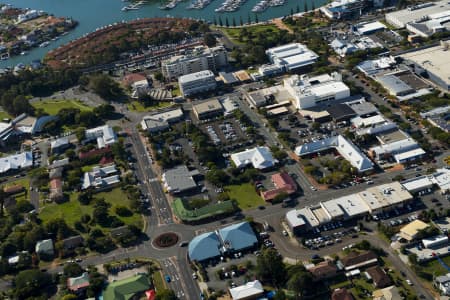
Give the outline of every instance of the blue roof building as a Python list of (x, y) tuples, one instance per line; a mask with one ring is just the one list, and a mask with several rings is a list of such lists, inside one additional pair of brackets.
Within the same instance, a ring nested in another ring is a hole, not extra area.
[(220, 250), (221, 244), (217, 235), (213, 232), (208, 232), (197, 236), (193, 238), (189, 244), (188, 249), (189, 256), (191, 260), (203, 261), (220, 256), (221, 254)]
[(219, 230), (218, 229), (218, 233), (220, 237), (223, 244), (225, 250), (239, 251), (245, 249), (250, 248), (256, 245), (258, 241), (253, 230), (248, 222), (243, 222), (236, 224), (232, 225)]

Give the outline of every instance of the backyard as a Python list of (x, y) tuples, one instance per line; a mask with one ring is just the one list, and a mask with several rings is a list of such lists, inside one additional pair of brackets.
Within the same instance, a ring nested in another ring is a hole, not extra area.
[[(81, 216), (85, 214), (91, 215), (93, 211), (93, 205), (81, 205), (77, 198), (79, 193), (72, 193), (70, 196), (70, 200), (62, 204), (48, 203), (44, 204), (39, 214), (41, 219), (45, 223), (52, 219), (59, 218), (63, 218), (69, 226), (73, 226), (76, 221), (79, 221)], [(112, 204), (109, 210), (111, 215), (117, 216), (121, 220), (127, 225), (131, 225), (132, 224), (142, 228), (142, 220), (140, 215), (135, 213), (128, 217), (123, 217), (115, 215), (115, 206), (127, 206), (128, 202), (126, 194), (119, 188), (116, 188), (110, 191), (98, 193), (93, 196), (96, 198), (104, 198), (107, 203)]]
[(25, 200), (29, 199), (29, 194), (30, 182), (28, 178), (22, 178), (6, 184), (5, 183), (5, 187), (9, 187), (13, 186), (18, 185), (22, 186), (24, 189), (24, 191), (20, 193), (14, 195), (15, 199), (18, 200)]
[(254, 186), (250, 183), (247, 183), (239, 185), (230, 185), (225, 187), (225, 191), (229, 193), (230, 199), (235, 200), (236, 201), (240, 209), (244, 210), (254, 208), (265, 204), (264, 200), (256, 193)]
[(66, 100), (59, 99), (55, 100), (46, 100), (34, 102), (33, 101), (32, 106), (36, 109), (41, 109), (46, 113), (50, 115), (56, 115), (61, 109), (74, 108), (78, 109), (81, 111), (92, 111), (93, 108), (86, 105), (82, 102), (78, 100)]

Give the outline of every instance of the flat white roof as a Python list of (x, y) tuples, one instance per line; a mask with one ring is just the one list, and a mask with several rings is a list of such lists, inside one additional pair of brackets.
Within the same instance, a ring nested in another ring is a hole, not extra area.
[(413, 149), (405, 152), (394, 155), (394, 157), (397, 162), (401, 162), (405, 160), (412, 159), (419, 156), (424, 155), (426, 152), (421, 148), (416, 148), (418, 149)]
[(291, 210), (286, 213), (286, 219), (290, 225), (293, 228), (302, 226), (306, 224), (304, 219), (303, 218), (302, 214), (301, 214), (295, 209), (293, 210)]
[(383, 116), (376, 114), (378, 115), (376, 115), (369, 117), (366, 118), (356, 117), (351, 120), (352, 124), (357, 128), (370, 126), (380, 124), (386, 121)]
[(242, 300), (259, 295), (261, 295), (264, 291), (262, 284), (257, 280), (254, 281), (250, 282), (248, 282), (243, 285), (234, 288), (230, 288), (229, 290), (233, 300)]
[(213, 72), (209, 70), (204, 70), (202, 71), (201, 71), (185, 75), (179, 77), (179, 83), (184, 83), (198, 80), (208, 78), (215, 78)]
[(298, 213), (302, 215), (311, 227), (316, 227), (320, 225), (320, 224), (315, 215), (314, 215), (309, 207), (306, 207), (299, 210), (298, 209)]
[(33, 164), (33, 157), (31, 151), (26, 151), (28, 152), (23, 152), (18, 154), (2, 157), (0, 159), (0, 173), (2, 173), (6, 172), (10, 170), (24, 168), (31, 167)]
[(409, 192), (413, 192), (427, 188), (431, 187), (433, 184), (432, 180), (427, 176), (420, 176), (422, 177), (417, 177), (406, 180), (401, 182), (401, 183)]
[(433, 174), (434, 180), (435, 183), (439, 186), (442, 191), (445, 191), (450, 190), (450, 170), (447, 168), (440, 168), (442, 169), (437, 169), (437, 172)]
[(368, 212), (369, 210), (366, 204), (360, 196), (359, 194), (352, 194), (345, 196), (329, 201), (333, 201), (337, 203), (334, 205), (339, 205), (343, 210), (348, 217), (352, 217), (360, 215)]
[(407, 53), (400, 55), (403, 58), (411, 61), (420, 66), (429, 72), (433, 74), (450, 86), (450, 50), (445, 50), (443, 46), (439, 45), (434, 47)]
[(365, 34), (365, 33), (377, 30), (381, 30), (386, 28), (386, 26), (382, 23), (378, 21), (374, 21), (376, 22), (365, 23), (361, 23), (356, 25), (357, 27), (357, 29), (360, 34)]
[(320, 204), (328, 213), (332, 218), (338, 218), (344, 216), (345, 214), (341, 207), (340, 207), (338, 202), (334, 201), (328, 201), (324, 202), (321, 202)]
[(407, 23), (415, 21), (421, 19), (422, 17), (431, 15), (442, 12), (446, 10), (450, 10), (450, 2), (447, 0), (437, 2), (431, 2), (425, 3), (422, 9), (417, 5), (412, 7), (413, 9), (408, 8), (386, 14), (386, 19), (389, 23), (390, 20), (395, 20), (395, 24), (391, 22), (394, 26), (400, 27), (404, 27)]

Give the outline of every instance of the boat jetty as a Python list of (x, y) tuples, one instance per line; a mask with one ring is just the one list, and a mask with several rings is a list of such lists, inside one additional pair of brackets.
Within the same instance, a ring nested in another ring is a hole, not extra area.
[(285, 4), (286, 2), (286, 0), (261, 0), (253, 7), (251, 11), (255, 13), (258, 13), (263, 12), (269, 8), (270, 7), (281, 6)]
[(212, 2), (212, 0), (193, 0), (191, 4), (186, 8), (189, 9), (202, 9), (204, 8)]
[(238, 10), (246, 1), (247, 0), (225, 0), (220, 6), (219, 8), (215, 9), (215, 12), (220, 12), (218, 13), (227, 12), (233, 12)]
[(126, 6), (121, 9), (122, 11), (139, 10), (143, 4), (144, 5), (147, 2), (145, 1), (138, 1), (140, 2), (133, 3)]

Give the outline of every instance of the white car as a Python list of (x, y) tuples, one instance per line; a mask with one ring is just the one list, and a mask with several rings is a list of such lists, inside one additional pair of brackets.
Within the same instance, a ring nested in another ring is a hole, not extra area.
[(408, 285), (410, 286), (414, 285), (413, 284), (410, 279), (407, 279), (405, 280)]
[(288, 232), (285, 230), (283, 230), (282, 233), (284, 236), (288, 236)]

